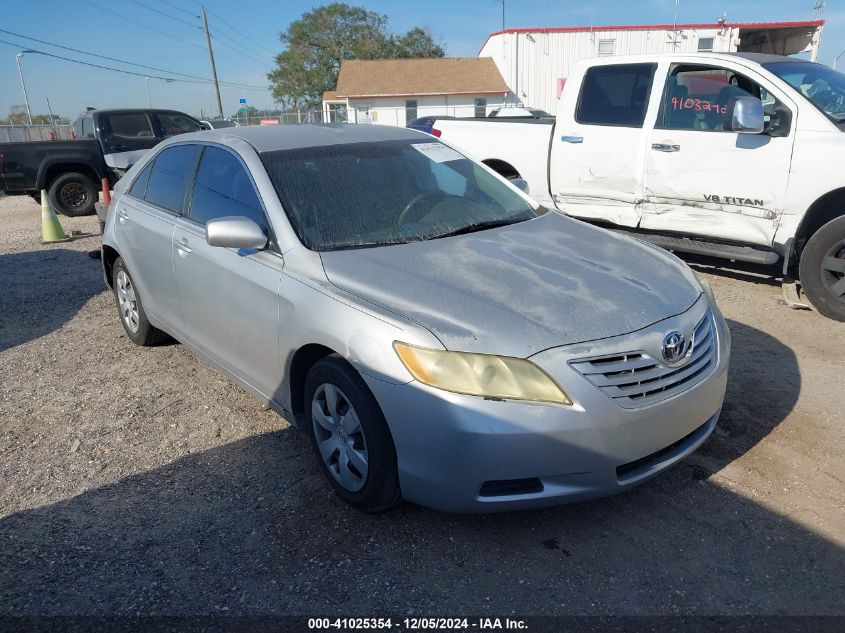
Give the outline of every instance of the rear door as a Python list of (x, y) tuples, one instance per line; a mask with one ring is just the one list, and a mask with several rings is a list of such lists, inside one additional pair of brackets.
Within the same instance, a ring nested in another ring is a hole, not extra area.
[(282, 367), (279, 351), (279, 290), (284, 260), (272, 244), (263, 250), (211, 247), (205, 240), (205, 223), (218, 217), (245, 216), (260, 225), (268, 236), (272, 236), (262, 202), (247, 168), (235, 152), (222, 146), (208, 145), (204, 150), (197, 172), (188, 213), (178, 221), (174, 237), (174, 270), (188, 336), (192, 343), (207, 355), (267, 397), (272, 397), (281, 383)]
[(151, 118), (145, 111), (137, 112), (123, 112), (109, 113), (101, 115), (98, 122), (101, 144), (106, 164), (111, 168), (126, 171), (139, 160), (151, 148), (160, 142), (161, 138), (156, 136)]
[(124, 196), (119, 198), (115, 211), (116, 233), (122, 255), (141, 295), (145, 309), (154, 322), (160, 322), (171, 330), (181, 331), (184, 325), (173, 272), (172, 240), (177, 219), (183, 211), (187, 189), (195, 169), (200, 147), (194, 144), (170, 146), (160, 152), (135, 179)]
[(550, 189), (557, 206), (568, 214), (578, 217), (603, 220), (625, 226), (638, 225), (644, 194), (644, 148), (648, 133), (644, 126), (657, 63), (627, 63), (590, 66), (585, 72), (578, 92), (565, 93), (551, 146)]
[[(648, 145), (645, 177), (648, 200), (640, 227), (652, 230), (690, 234), (760, 245), (771, 245), (784, 207), (794, 138), (794, 105), (786, 95), (750, 70), (728, 64), (675, 63), (670, 68), (663, 93), (661, 108)], [(766, 128), (762, 134), (742, 134), (731, 132), (728, 105), (740, 96), (752, 96), (763, 100)]]

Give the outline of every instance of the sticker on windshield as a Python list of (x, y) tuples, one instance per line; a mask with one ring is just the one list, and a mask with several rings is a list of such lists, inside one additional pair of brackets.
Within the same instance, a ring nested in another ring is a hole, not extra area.
[(435, 143), (428, 143), (412, 144), (412, 147), (434, 161), (440, 163), (456, 160), (465, 158), (461, 154), (443, 144), (434, 142)]

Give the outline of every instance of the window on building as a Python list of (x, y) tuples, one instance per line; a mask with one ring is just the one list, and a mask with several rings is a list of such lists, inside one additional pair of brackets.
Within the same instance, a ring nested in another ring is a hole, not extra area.
[(698, 52), (712, 52), (714, 47), (714, 37), (702, 37), (698, 39)]
[(728, 69), (701, 65), (679, 65), (673, 68), (668, 78), (658, 126), (667, 129), (707, 131), (728, 131), (731, 123), (727, 119), (730, 104), (738, 97), (749, 96), (761, 99), (764, 105), (764, 122), (767, 130), (788, 133), (791, 117), (789, 109), (764, 88), (750, 79)]
[(576, 119), (579, 123), (593, 125), (607, 125), (625, 127), (642, 127), (644, 120), (656, 64), (621, 64), (617, 65), (598, 66), (590, 68), (585, 75), (582, 85), (576, 112)]
[(598, 56), (600, 57), (611, 56), (615, 54), (615, 39), (603, 39), (598, 41)]
[(207, 147), (201, 159), (197, 174), (191, 201), (190, 218), (202, 224), (216, 218), (228, 216), (245, 216), (260, 226), (267, 227), (263, 211), (253, 184), (243, 165), (231, 152), (215, 147)]
[(474, 116), (482, 118), (486, 116), (486, 112), (487, 104), (486, 98), (474, 98)]
[(156, 158), (147, 185), (145, 199), (151, 203), (176, 213), (182, 213), (187, 183), (193, 174), (200, 145), (176, 145), (163, 150)]
[(406, 122), (409, 122), (417, 118), (417, 100), (406, 100), (405, 104), (405, 108)]

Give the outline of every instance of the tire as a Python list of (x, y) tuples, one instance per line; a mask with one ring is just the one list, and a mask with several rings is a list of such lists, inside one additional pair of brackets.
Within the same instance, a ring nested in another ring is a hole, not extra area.
[[(308, 373), (305, 385), (305, 426), (321, 469), (336, 493), (351, 506), (368, 513), (381, 512), (399, 504), (401, 497), (394, 444), (383, 414), (374, 396), (356, 370), (338, 355), (332, 355), (319, 360)], [(335, 393), (335, 416), (329, 403), (332, 389)], [(322, 422), (314, 415), (322, 413)], [(366, 472), (362, 472), (361, 464), (366, 464)], [(350, 411), (356, 416), (350, 418)]]
[(57, 212), (69, 217), (74, 217), (94, 214), (94, 204), (98, 199), (98, 191), (96, 183), (87, 175), (76, 172), (68, 172), (57, 177), (49, 186), (48, 193), (51, 203)]
[(828, 318), (845, 322), (845, 215), (830, 221), (813, 234), (802, 251), (799, 266), (799, 277), (803, 291), (817, 311)]
[(136, 344), (140, 346), (152, 346), (160, 344), (169, 339), (168, 335), (151, 325), (146, 316), (141, 300), (131, 276), (126, 268), (122, 258), (117, 258), (112, 269), (113, 291), (121, 322), (128, 337)]

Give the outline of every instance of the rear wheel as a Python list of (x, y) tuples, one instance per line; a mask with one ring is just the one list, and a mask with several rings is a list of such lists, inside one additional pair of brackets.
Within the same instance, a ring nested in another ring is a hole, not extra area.
[(803, 291), (817, 311), (826, 317), (840, 321), (845, 321), (845, 215), (827, 223), (812, 235), (802, 252), (799, 264), (799, 276)]
[(94, 204), (98, 198), (97, 184), (87, 175), (76, 172), (68, 172), (57, 177), (50, 185), (48, 192), (52, 205), (57, 212), (70, 217), (89, 215), (94, 212)]
[(363, 511), (372, 513), (383, 511), (397, 504), (401, 500), (395, 450), (388, 427), (377, 401), (359, 374), (337, 354), (319, 360), (309, 372), (305, 383), (306, 429), (310, 436), (316, 457), (327, 479), (337, 494), (349, 504)]
[(120, 314), (121, 322), (128, 337), (136, 344), (142, 346), (152, 346), (167, 341), (168, 335), (151, 325), (146, 316), (140, 297), (130, 274), (126, 268), (122, 258), (117, 258), (112, 269), (114, 297)]

